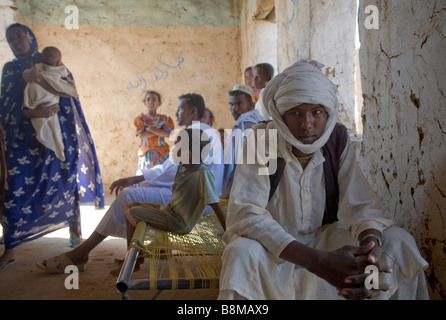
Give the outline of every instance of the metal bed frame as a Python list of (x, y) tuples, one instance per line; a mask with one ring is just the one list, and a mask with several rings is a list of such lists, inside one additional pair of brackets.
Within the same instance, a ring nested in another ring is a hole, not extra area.
[[(190, 289), (207, 289), (218, 288), (218, 280), (221, 267), (221, 257), (224, 247), (224, 243), (222, 239), (223, 229), (215, 214), (215, 212), (202, 217), (191, 232), (186, 235), (178, 235), (154, 229), (147, 230), (147, 223), (140, 221), (137, 225), (116, 283), (116, 289), (125, 301), (130, 299), (129, 290), (158, 290), (156, 297), (163, 290)], [(149, 278), (143, 279), (132, 279), (135, 266), (138, 258), (142, 253), (151, 265)], [(209, 264), (210, 272), (189, 272), (182, 276), (178, 276), (181, 272), (176, 273), (181, 267), (185, 268), (184, 263), (192, 266), (194, 270), (202, 268), (205, 264)], [(169, 264), (169, 277), (158, 278), (160, 269), (159, 264)], [(184, 242), (188, 245), (183, 246)]]

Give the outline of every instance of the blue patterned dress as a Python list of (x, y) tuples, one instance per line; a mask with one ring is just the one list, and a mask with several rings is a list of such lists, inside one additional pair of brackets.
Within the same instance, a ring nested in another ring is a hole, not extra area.
[(23, 116), (23, 94), (26, 83), (22, 77), (23, 71), (41, 60), (35, 36), (29, 28), (20, 24), (13, 24), (8, 30), (13, 26), (22, 28), (27, 36), (31, 47), (31, 55), (26, 58), (17, 58), (5, 64), (3, 68), (0, 103), (0, 113), (2, 124), (5, 130), (5, 152), (7, 172), (7, 179), (3, 211), (2, 224), (5, 243), (5, 249), (11, 249), (26, 241), (30, 241), (61, 228), (69, 226), (72, 234), (81, 235), (80, 224), (80, 203), (94, 203), (97, 209), (104, 208), (104, 193), (99, 166), (94, 145), (78, 98), (60, 98), (60, 109), (58, 113), (65, 149), (65, 161), (60, 161), (51, 150), (43, 146), (36, 138), (35, 131), (29, 119)]

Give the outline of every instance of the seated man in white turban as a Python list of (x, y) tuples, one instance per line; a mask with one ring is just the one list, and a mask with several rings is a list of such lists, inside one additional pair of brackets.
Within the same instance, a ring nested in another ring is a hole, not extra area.
[[(274, 184), (273, 173), (261, 174), (276, 160), (271, 155), (269, 162), (257, 160), (253, 165), (245, 161), (237, 166), (227, 211), (226, 232), (223, 238), (227, 244), (222, 257), (223, 263), (220, 279), (220, 299), (429, 299), (424, 273), (427, 263), (421, 256), (413, 237), (403, 229), (393, 226), (391, 221), (385, 218), (377, 196), (369, 185), (356, 161), (354, 149), (343, 126), (336, 123), (339, 107), (335, 86), (319, 69), (323, 66), (314, 61), (300, 61), (287, 69), (268, 83), (263, 96), (263, 102), (272, 118), (271, 122), (256, 125), (258, 139), (274, 145), (277, 152), (277, 160), (283, 159), (282, 176)], [(326, 154), (324, 150), (337, 139), (342, 142), (340, 148), (333, 148)], [(328, 163), (337, 163), (337, 169), (332, 166), (331, 179), (327, 171)], [(335, 180), (335, 187), (331, 187), (327, 180)]]

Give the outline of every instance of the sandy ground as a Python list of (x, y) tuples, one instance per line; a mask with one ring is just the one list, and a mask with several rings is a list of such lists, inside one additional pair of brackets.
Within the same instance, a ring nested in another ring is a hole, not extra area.
[[(0, 300), (20, 300), (24, 299), (29, 300), (119, 300), (123, 298), (115, 288), (117, 277), (111, 275), (110, 271), (120, 267), (114, 263), (115, 258), (124, 259), (126, 252), (126, 241), (122, 239), (109, 237), (91, 252), (86, 271), (79, 273), (79, 289), (66, 289), (65, 282), (71, 274), (49, 275), (36, 268), (35, 263), (47, 258), (72, 249), (68, 247), (68, 227), (52, 233), (31, 242), (25, 243), (15, 249), (16, 262), (8, 266), (6, 270), (0, 272)], [(218, 290), (181, 290), (175, 291), (167, 290), (160, 293), (155, 291), (131, 291), (130, 298), (136, 300), (148, 299), (169, 300), (212, 300), (217, 298)], [(106, 210), (96, 210), (92, 207), (82, 206), (81, 211), (81, 217), (83, 237), (86, 238), (93, 232)], [(149, 264), (145, 263), (138, 273), (138, 277), (147, 270)], [(3, 252), (3, 245), (0, 245), (0, 252)]]

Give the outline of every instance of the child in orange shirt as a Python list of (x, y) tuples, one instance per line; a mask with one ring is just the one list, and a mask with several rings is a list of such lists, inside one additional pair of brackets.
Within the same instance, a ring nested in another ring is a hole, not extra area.
[(138, 171), (148, 169), (159, 164), (162, 164), (169, 156), (170, 148), (165, 139), (168, 138), (174, 127), (174, 123), (171, 117), (157, 113), (157, 109), (161, 104), (161, 96), (158, 92), (152, 91), (147, 91), (143, 101), (148, 109), (148, 113), (140, 115), (134, 119), (134, 124), (136, 128), (136, 135), (141, 138), (141, 142), (138, 153), (139, 157)]

